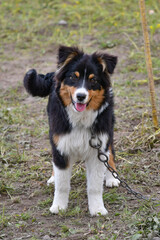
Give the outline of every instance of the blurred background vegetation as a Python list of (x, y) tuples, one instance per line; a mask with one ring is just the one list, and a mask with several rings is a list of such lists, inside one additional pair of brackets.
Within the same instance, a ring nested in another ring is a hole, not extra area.
[[(6, 1), (0, 1), (0, 43), (0, 52), (1, 60), (13, 58), (4, 49), (9, 48), (13, 51), (19, 51), (22, 53), (27, 51), (38, 52), (43, 55), (47, 50), (53, 50), (58, 44), (73, 45), (77, 45), (87, 49), (89, 51), (93, 51), (93, 49), (101, 49), (112, 48), (118, 45), (128, 45), (128, 41), (133, 48), (129, 56), (135, 63), (128, 67), (130, 71), (146, 72), (145, 65), (141, 61), (142, 58), (144, 63), (144, 55), (143, 42), (140, 17), (139, 4), (137, 0), (125, 0), (127, 1), (119, 0), (71, 0), (66, 1), (58, 0), (8, 0)], [(147, 18), (150, 31), (153, 61), (155, 74), (159, 74), (160, 60), (157, 56), (157, 53), (160, 49), (159, 43), (160, 23), (160, 1), (146, 0)]]
[[(1, 47), (9, 43), (13, 43), (16, 49), (27, 49), (39, 47), (44, 48), (50, 44), (65, 44), (70, 45), (77, 44), (83, 46), (84, 42), (91, 46), (96, 43), (100, 48), (111, 47), (114, 45), (114, 41), (109, 44), (108, 41), (111, 41), (110, 34), (117, 34), (121, 33), (125, 34), (129, 33), (135, 35), (136, 38), (139, 33), (141, 36), (141, 27), (140, 20), (139, 5), (137, 0), (125, 0), (127, 1), (119, 0), (108, 0), (110, 1), (102, 0), (70, 0), (66, 1), (58, 0), (10, 0), (5, 1), (0, 1), (0, 22), (1, 28), (0, 33)], [(152, 41), (154, 35), (160, 31), (160, 2), (158, 1), (146, 0), (147, 14), (148, 22), (150, 29)], [(120, 38), (115, 39), (116, 44), (121, 42)]]

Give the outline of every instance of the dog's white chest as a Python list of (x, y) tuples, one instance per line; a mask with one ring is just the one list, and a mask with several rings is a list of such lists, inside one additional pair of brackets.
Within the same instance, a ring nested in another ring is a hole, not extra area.
[(90, 127), (91, 127), (97, 116), (97, 112), (91, 111), (77, 112), (74, 110), (72, 105), (71, 105), (67, 107), (67, 111), (70, 123), (71, 123), (73, 128), (71, 132), (71, 133), (63, 135), (59, 139), (57, 149), (63, 154), (79, 156), (83, 156), (83, 158), (85, 154), (88, 154), (89, 148), (89, 140), (91, 137)]
[[(71, 132), (71, 133), (60, 136), (58, 141), (57, 148), (61, 153), (62, 155), (64, 154), (70, 156), (74, 155), (73, 156), (78, 158), (85, 159), (89, 157), (91, 157), (96, 154), (96, 150), (90, 147), (89, 142), (91, 135), (90, 127), (91, 127), (96, 118), (98, 113), (94, 111), (85, 111), (81, 113), (78, 113), (73, 110), (72, 106), (68, 106), (67, 109), (69, 120), (71, 123), (73, 128)], [(108, 135), (106, 134), (100, 134), (99, 137), (101, 138), (102, 142), (102, 149), (105, 149), (108, 139)]]
[[(62, 154), (67, 155), (71, 157), (73, 156), (75, 159), (76, 160), (85, 160), (88, 158), (96, 157), (94, 156), (97, 155), (97, 151), (91, 147), (90, 146), (89, 141), (91, 138), (91, 134), (90, 129), (86, 129), (82, 127), (74, 127), (76, 128), (72, 129), (71, 133), (64, 135), (59, 137), (57, 148), (61, 153)], [(95, 144), (100, 141), (98, 139), (99, 137), (102, 142), (102, 145), (101, 150), (105, 152), (106, 147), (108, 139), (108, 134), (101, 134), (95, 137), (97, 138), (94, 141)]]
[(89, 151), (90, 146), (89, 145), (89, 141), (91, 137), (91, 134), (89, 130), (81, 127), (74, 127), (76, 128), (72, 129), (71, 133), (64, 135), (60, 137), (58, 143), (57, 148), (62, 154), (71, 155), (83, 156), (89, 152), (90, 150)]

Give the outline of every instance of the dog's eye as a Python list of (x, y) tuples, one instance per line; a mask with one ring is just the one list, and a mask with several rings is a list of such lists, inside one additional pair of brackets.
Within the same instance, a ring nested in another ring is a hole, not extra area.
[(73, 73), (70, 77), (70, 79), (75, 81), (79, 80), (79, 78), (78, 74), (75, 73), (77, 72)]
[(94, 77), (90, 79), (90, 82), (93, 83), (97, 83), (97, 79)]
[(71, 79), (69, 80), (75, 80), (75, 76), (73, 75), (72, 74), (69, 78)]

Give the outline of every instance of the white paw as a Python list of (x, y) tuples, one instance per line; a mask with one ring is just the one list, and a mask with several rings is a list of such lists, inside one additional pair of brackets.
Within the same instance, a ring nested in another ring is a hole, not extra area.
[(118, 187), (120, 183), (120, 181), (119, 180), (114, 178), (115, 177), (110, 177), (112, 178), (106, 178), (106, 186), (109, 187)]
[(89, 209), (91, 216), (107, 215), (108, 213), (108, 212), (105, 207), (100, 207), (96, 208), (90, 208), (90, 211)]
[(51, 176), (47, 182), (48, 187), (50, 184), (54, 184), (55, 180), (54, 176)]
[(55, 204), (52, 204), (51, 208), (50, 206), (50, 212), (56, 214), (58, 214), (59, 210), (66, 210), (67, 206), (60, 206)]

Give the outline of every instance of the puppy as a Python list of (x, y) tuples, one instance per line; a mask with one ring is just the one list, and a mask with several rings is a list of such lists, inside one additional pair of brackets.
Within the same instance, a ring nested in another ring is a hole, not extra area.
[(89, 141), (91, 138), (91, 128), (94, 128), (94, 133), (102, 142), (101, 150), (108, 156), (110, 166), (116, 170), (114, 162), (113, 134), (114, 120), (114, 109), (113, 94), (110, 80), (110, 76), (113, 72), (117, 62), (117, 57), (104, 53), (100, 53), (96, 52), (90, 55), (83, 52), (76, 47), (72, 47), (60, 46), (58, 53), (58, 66), (56, 72), (49, 73), (45, 75), (39, 74), (33, 69), (27, 72), (24, 78), (24, 85), (27, 91), (33, 96), (45, 97), (49, 95), (48, 107), (47, 107), (49, 123), (49, 130), (50, 142), (52, 147), (54, 176), (48, 182), (52, 182), (54, 177), (55, 185), (55, 190), (53, 203), (50, 209), (51, 212), (56, 214), (61, 210), (66, 210), (68, 203), (70, 187), (70, 182), (72, 167), (77, 160), (84, 160), (86, 165), (87, 179), (87, 188), (89, 211), (92, 216), (100, 214), (105, 215), (108, 213), (104, 205), (102, 196), (103, 192), (103, 182), (106, 181), (106, 186), (111, 187), (119, 185), (119, 181), (115, 179), (102, 162), (100, 162), (97, 156), (97, 150), (89, 146)]

